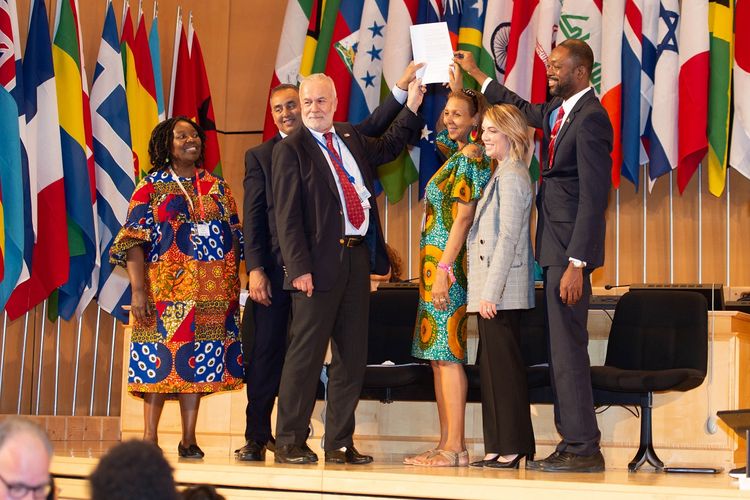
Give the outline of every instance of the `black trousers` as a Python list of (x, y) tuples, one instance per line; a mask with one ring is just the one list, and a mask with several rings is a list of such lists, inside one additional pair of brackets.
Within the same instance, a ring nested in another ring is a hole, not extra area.
[(314, 291), (311, 298), (300, 292), (292, 292), (292, 320), (290, 330), (290, 341), (282, 372), (277, 413), (276, 435), (277, 447), (292, 444), (302, 445), (305, 441), (315, 401), (315, 394), (329, 339), (332, 341), (332, 358), (328, 373), (328, 399), (325, 428), (325, 450), (351, 446), (355, 423), (354, 414), (361, 392), (367, 357), (367, 330), (369, 311), (369, 252), (364, 244), (350, 248), (344, 248), (342, 263), (334, 286), (328, 291)]
[(583, 293), (581, 299), (573, 306), (564, 305), (560, 298), (560, 280), (567, 266), (549, 266), (544, 269), (544, 284), (547, 312), (547, 324), (549, 336), (550, 370), (554, 400), (555, 425), (563, 440), (557, 445), (557, 450), (587, 456), (594, 454), (599, 450), (600, 433), (595, 415), (591, 382), (587, 324), (588, 310), (591, 295), (590, 270), (583, 270)]
[(246, 306), (242, 323), (242, 332), (247, 398), (245, 439), (263, 443), (268, 442), (271, 437), (271, 414), (278, 391), (286, 349), (291, 301), (289, 292), (283, 289), (283, 269), (275, 264), (265, 269), (271, 285), (271, 306), (265, 306), (249, 300)]
[(484, 445), (486, 453), (497, 453), (502, 455), (519, 454), (533, 455), (535, 451), (535, 443), (530, 413), (525, 363), (522, 357), (520, 346), (520, 310), (498, 310), (496, 316), (492, 319), (477, 318), (481, 345), (479, 362), (480, 368)]

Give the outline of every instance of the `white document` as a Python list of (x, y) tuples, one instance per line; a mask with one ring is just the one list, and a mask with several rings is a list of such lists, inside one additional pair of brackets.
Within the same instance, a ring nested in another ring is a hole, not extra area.
[(449, 82), (449, 68), (453, 63), (453, 50), (450, 39), (447, 23), (443, 22), (412, 25), (410, 31), (414, 63), (426, 63), (417, 73), (417, 78), (421, 78), (423, 84)]

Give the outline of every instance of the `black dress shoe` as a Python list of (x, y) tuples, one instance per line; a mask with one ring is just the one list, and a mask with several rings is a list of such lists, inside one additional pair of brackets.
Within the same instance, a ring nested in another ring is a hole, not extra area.
[(307, 464), (316, 463), (318, 460), (318, 456), (309, 449), (305, 450), (304, 448), (294, 444), (289, 445), (284, 445), (277, 447), (274, 458), (276, 463), (297, 464)]
[(275, 438), (273, 437), (271, 437), (266, 444), (266, 447), (269, 451), (274, 452), (275, 452), (276, 448), (275, 443), (276, 445)]
[(235, 452), (237, 459), (241, 461), (265, 461), (266, 445), (253, 440), (248, 440), (244, 446)]
[(738, 467), (740, 468), (735, 468), (728, 471), (729, 476), (736, 479), (739, 479), (746, 476), (746, 467)]
[(325, 451), (325, 463), (331, 463), (342, 464), (346, 463), (359, 465), (371, 463), (374, 460), (372, 456), (360, 454), (353, 445), (344, 449)]
[(183, 446), (181, 440), (178, 444), (178, 454), (180, 458), (197, 459), (202, 459), (205, 454), (196, 444), (192, 444), (188, 446)]
[(517, 454), (513, 460), (507, 461), (501, 461), (499, 456), (496, 460), (488, 460), (483, 466), (489, 468), (502, 469), (519, 469), (520, 460), (526, 455), (522, 454)]
[(543, 460), (527, 462), (526, 468), (530, 470), (537, 470), (545, 472), (602, 472), (605, 468), (604, 458), (599, 450), (595, 454), (588, 456), (578, 455), (568, 452), (556, 451)]

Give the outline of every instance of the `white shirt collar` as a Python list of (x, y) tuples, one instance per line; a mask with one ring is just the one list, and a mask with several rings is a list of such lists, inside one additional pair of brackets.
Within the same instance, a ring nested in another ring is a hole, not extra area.
[(562, 103), (562, 107), (565, 113), (565, 116), (569, 116), (569, 114), (572, 110), (581, 97), (589, 91), (592, 87), (587, 87), (580, 91), (569, 98)]
[(333, 126), (327, 131), (325, 132), (319, 132), (309, 128), (308, 126), (308, 129), (313, 136), (321, 142), (325, 144), (325, 139), (324, 134), (330, 132), (335, 134), (335, 130)]
[(278, 132), (282, 139), (286, 138), (289, 135), (285, 133), (280, 130)]

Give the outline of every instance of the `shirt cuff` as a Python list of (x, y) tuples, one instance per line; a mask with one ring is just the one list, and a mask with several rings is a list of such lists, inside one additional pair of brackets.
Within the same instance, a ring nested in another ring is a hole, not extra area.
[(407, 101), (408, 94), (408, 90), (404, 90), (400, 88), (395, 84), (391, 90), (391, 91), (395, 99), (402, 105)]
[(491, 81), (493, 81), (493, 79), (489, 77), (485, 79), (485, 80), (482, 84), (481, 88), (481, 92), (484, 94)]
[(573, 257), (569, 257), (569, 262), (573, 262), (574, 267), (579, 268), (584, 268), (588, 265), (587, 264), (586, 262), (579, 259), (577, 259)]

